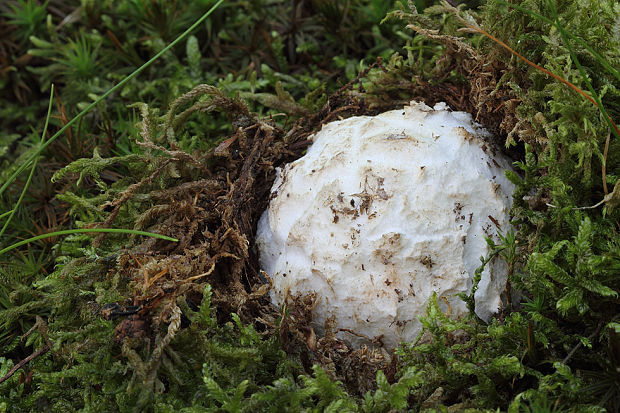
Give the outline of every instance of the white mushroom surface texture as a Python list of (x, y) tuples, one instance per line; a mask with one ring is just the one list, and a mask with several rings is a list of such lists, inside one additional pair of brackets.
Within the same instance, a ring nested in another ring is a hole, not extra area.
[[(314, 293), (313, 328), (323, 334), (326, 318), (334, 319), (338, 337), (357, 347), (376, 338), (388, 350), (402, 342), (415, 340), (422, 328), (418, 316), (424, 315), (430, 297), (436, 293), (444, 311), (454, 318), (467, 314), (466, 304), (455, 294), (471, 291), (475, 271), (490, 251), (485, 236), (498, 241), (498, 226), (503, 232), (510, 228), (509, 215), (514, 187), (503, 172), (510, 167), (510, 161), (488, 142), (489, 134), (466, 113), (451, 111), (444, 102), (431, 108), (422, 103), (412, 102), (407, 106), (375, 116), (359, 116), (327, 124), (310, 139), (314, 142), (303, 157), (278, 169), (268, 208), (259, 220), (256, 240), (262, 268), (271, 280), (271, 301), (278, 306), (295, 297)], [(506, 263), (495, 257), (485, 268), (475, 296), (475, 313), (487, 322), (500, 307), (507, 276)]]

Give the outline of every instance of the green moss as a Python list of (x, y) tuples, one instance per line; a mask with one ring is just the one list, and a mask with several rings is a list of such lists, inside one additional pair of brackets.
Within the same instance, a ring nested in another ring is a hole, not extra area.
[[(132, 304), (142, 292), (140, 263), (154, 260), (143, 249), (131, 268), (122, 252), (140, 244), (121, 235), (96, 240), (85, 234), (33, 245), (6, 259), (0, 269), (0, 377), (35, 350), (50, 348), (0, 385), (0, 411), (130, 411), (469, 411), (617, 411), (620, 407), (619, 273), (620, 269), (619, 214), (620, 141), (601, 110), (570, 88), (517, 58), (484, 36), (463, 32), (453, 9), (443, 4), (415, 14), (411, 4), (376, 2), (312, 2), (317, 14), (276, 2), (228, 3), (195, 34), (72, 129), (41, 161), (54, 165), (54, 174), (42, 169), (2, 243), (61, 225), (76, 227), (105, 221), (126, 228), (147, 228), (164, 209), (161, 193), (201, 178), (205, 167), (199, 157), (245, 122), (238, 97), (246, 99), (251, 116), (275, 117), (274, 125), (286, 130), (294, 120), (322, 110), (328, 96), (382, 55), (385, 64), (366, 71), (351, 93), (377, 108), (412, 98), (413, 91), (437, 91), (468, 92), (468, 106), (517, 148), (517, 172), (507, 173), (516, 186), (513, 227), (492, 250), (509, 264), (512, 295), (499, 316), (487, 325), (475, 317), (454, 321), (442, 314), (435, 299), (429, 303), (419, 342), (401, 345), (396, 374), (376, 372), (376, 387), (360, 397), (318, 365), (307, 369), (298, 353), (286, 353), (278, 335), (257, 318), (230, 312), (206, 282), (140, 311), (155, 311), (147, 334), (139, 316), (113, 321), (101, 317), (107, 303)], [(77, 12), (83, 22), (61, 24), (57, 12), (20, 0), (8, 12), (16, 28), (10, 33), (35, 59), (11, 78), (2, 78), (2, 91), (1, 176), (8, 177), (28, 156), (39, 137), (27, 131), (43, 110), (36, 87), (26, 99), (20, 81), (33, 78), (44, 92), (52, 81), (61, 88), (56, 128), (187, 28), (197, 13), (214, 2), (118, 2), (113, 5), (87, 2)], [(519, 54), (588, 92), (615, 122), (620, 118), (620, 51), (619, 7), (616, 1), (524, 0), (514, 6), (502, 0), (488, 0), (480, 9), (458, 12), (516, 50)], [(418, 28), (439, 30), (413, 35), (397, 18), (378, 24), (393, 6), (403, 9), (399, 15)], [(19, 192), (9, 190), (1, 201), (7, 211)], [(48, 26), (30, 24), (41, 21), (41, 9), (50, 13)], [(214, 285), (227, 275), (217, 272), (209, 282)], [(100, 207), (126, 194), (123, 203)], [(198, 309), (188, 298), (202, 296)], [(193, 90), (200, 82), (217, 86)], [(457, 46), (472, 47), (461, 54)], [(8, 59), (17, 62), (17, 50)]]

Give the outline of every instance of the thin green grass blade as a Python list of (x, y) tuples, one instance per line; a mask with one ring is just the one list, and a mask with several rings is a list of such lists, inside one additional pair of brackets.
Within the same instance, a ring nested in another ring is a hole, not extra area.
[[(620, 73), (612, 66), (599, 54), (588, 45), (588, 44), (578, 37), (567, 31), (566, 35), (583, 47), (590, 53), (611, 73), (620, 81)], [(495, 0), (499, 3), (527, 14), (532, 17), (554, 26), (560, 30), (559, 22), (550, 19), (524, 7), (517, 4), (509, 3), (504, 0)]]
[(7, 188), (33, 161), (33, 160), (67, 129), (89, 112), (103, 100), (116, 91), (124, 86), (128, 82), (134, 78), (150, 65), (187, 36), (197, 27), (214, 11), (215, 11), (224, 0), (220, 0), (204, 14), (191, 26), (152, 58), (102, 95), (94, 102), (77, 115), (57, 132), (48, 140), (39, 146), (38, 150), (22, 165), (16, 170), (0, 188), (0, 197)]
[(142, 235), (175, 242), (178, 242), (178, 239), (160, 234), (143, 231), (123, 229), (105, 228), (94, 228), (92, 229), (76, 229), (64, 230), (43, 234), (23, 240), (0, 250), (0, 255), (1, 255), (12, 250), (28, 243), (47, 238), (64, 235), (83, 233), (120, 233), (136, 235)]
[[(31, 170), (27, 180), (21, 193), (16, 203), (11, 211), (0, 232), (0, 239), (8, 227), (14, 215), (18, 209), (29, 186), (35, 171), (38, 160), (38, 156), (36, 156), (33, 161)], [(51, 112), (53, 100), (54, 90), (54, 84), (51, 85), (50, 95), (47, 114), (43, 130), (41, 136), (40, 144), (44, 143), (49, 123)]]

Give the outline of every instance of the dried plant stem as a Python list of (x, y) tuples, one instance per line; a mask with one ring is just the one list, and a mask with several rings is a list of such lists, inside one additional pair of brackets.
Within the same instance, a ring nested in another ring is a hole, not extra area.
[(13, 244), (1, 250), (0, 251), (0, 255), (31, 242), (60, 235), (68, 235), (80, 233), (119, 233), (139, 235), (143, 235), (175, 242), (178, 242), (178, 239), (159, 234), (143, 231), (109, 228), (90, 228), (84, 229), (74, 229), (58, 231), (52, 233), (48, 233), (29, 238)]
[[(529, 60), (513, 49), (508, 45), (499, 39), (480, 28), (469, 23), (458, 14), (458, 9), (451, 7), (456, 17), (468, 30), (482, 35), (488, 38), (508, 51), (512, 54), (532, 67), (542, 72), (569, 87), (590, 101), (601, 112), (601, 108), (594, 98), (593, 98), (584, 91), (575, 85), (559, 76), (544, 68)], [(610, 116), (606, 114), (607, 117), (611, 123), (618, 135), (620, 135), (620, 131)]]
[(7, 380), (18, 370), (23, 366), (35, 358), (42, 354), (46, 353), (50, 349), (48, 345), (45, 345), (34, 353), (24, 359), (17, 364), (4, 376), (0, 380), (0, 384)]

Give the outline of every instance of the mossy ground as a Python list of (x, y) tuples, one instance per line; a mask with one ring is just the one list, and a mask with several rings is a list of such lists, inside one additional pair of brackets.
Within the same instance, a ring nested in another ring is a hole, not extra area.
[[(419, 1), (413, 3), (373, 1), (225, 1), (195, 33), (82, 119), (42, 154), (25, 197), (2, 239), (3, 247), (30, 236), (67, 228), (117, 227), (151, 231), (178, 238), (178, 242), (119, 234), (46, 238), (3, 255), (0, 273), (0, 411), (423, 411), (618, 411), (620, 407), (619, 214), (620, 138), (606, 119), (620, 120), (620, 8), (612, 1), (525, 0), (515, 6), (496, 0), (460, 6)], [(500, 315), (488, 325), (474, 317), (456, 322), (442, 315), (437, 302), (430, 302), (419, 342), (404, 344), (393, 354), (366, 348), (352, 350), (333, 336), (316, 337), (310, 325), (312, 297), (302, 297), (282, 310), (271, 307), (252, 245), (256, 223), (267, 202), (275, 168), (302, 155), (308, 135), (333, 119), (397, 108), (414, 98), (431, 104), (445, 100), (453, 109), (468, 111), (494, 134), (519, 168), (508, 176), (518, 185), (513, 212), (515, 232), (506, 230), (503, 242), (493, 248), (510, 265), (510, 290)], [(58, 85), (51, 128), (57, 128), (163, 47), (216, 2), (147, 1), (90, 2), (20, 0), (1, 5), (2, 129), (0, 136), (3, 182), (35, 151), (50, 83)], [(596, 104), (479, 33), (478, 27), (507, 43), (520, 55), (590, 93)], [(3, 194), (2, 205), (7, 212), (15, 205), (26, 180), (20, 178)], [(11, 368), (34, 354), (14, 375)]]

